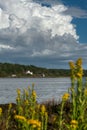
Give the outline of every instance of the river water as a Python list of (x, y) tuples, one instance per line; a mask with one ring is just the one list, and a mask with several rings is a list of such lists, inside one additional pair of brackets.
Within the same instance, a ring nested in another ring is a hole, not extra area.
[(71, 85), (71, 83), (70, 78), (0, 78), (0, 104), (8, 103), (12, 102), (10, 103), (15, 103), (16, 98), (17, 94), (16, 92), (17, 88), (20, 88), (22, 91), (25, 87), (26, 89), (29, 85), (31, 88), (32, 84), (33, 82), (34, 84), (34, 89), (36, 90), (37, 96), (37, 101), (40, 102), (46, 101), (54, 99), (56, 100), (60, 100), (62, 95), (66, 92), (68, 91), (68, 89)]

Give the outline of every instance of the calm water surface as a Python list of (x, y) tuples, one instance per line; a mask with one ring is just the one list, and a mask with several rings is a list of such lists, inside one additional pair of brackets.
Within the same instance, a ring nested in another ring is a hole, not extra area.
[(57, 100), (61, 99), (62, 94), (68, 91), (68, 89), (71, 85), (70, 78), (0, 78), (0, 104), (5, 103), (13, 102), (15, 103), (16, 96), (17, 96), (16, 92), (17, 88), (20, 88), (22, 90), (25, 88), (29, 87), (27, 86), (32, 86), (32, 83), (36, 84), (35, 85), (34, 89), (36, 90), (38, 96), (37, 99), (38, 102), (41, 102), (53, 99)]

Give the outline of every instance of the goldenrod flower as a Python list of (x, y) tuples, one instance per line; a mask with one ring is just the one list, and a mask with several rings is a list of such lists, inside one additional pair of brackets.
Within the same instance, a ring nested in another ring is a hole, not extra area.
[(23, 116), (17, 115), (16, 114), (14, 118), (20, 121), (22, 121), (26, 122), (27, 121), (25, 117)]
[(38, 127), (36, 125), (32, 125), (33, 129), (34, 128)]
[(41, 122), (37, 120), (31, 119), (30, 118), (27, 122), (28, 124), (33, 126), (34, 128), (37, 127), (41, 127)]
[(83, 73), (82, 64), (82, 59), (80, 58), (76, 61), (75, 65), (74, 62), (69, 62), (70, 67), (71, 71), (71, 78), (74, 79), (78, 78), (82, 78)]
[(33, 90), (32, 95), (35, 99), (37, 96), (36, 92)]
[(62, 100), (65, 101), (69, 99), (70, 95), (69, 93), (65, 93), (62, 97)]
[(42, 114), (44, 114), (46, 110), (45, 106), (43, 105), (42, 104), (41, 110)]
[(82, 64), (82, 58), (80, 58), (76, 61), (76, 65), (80, 67)]
[(82, 74), (81, 73), (77, 73), (76, 76), (77, 78), (81, 78), (82, 76)]
[(20, 89), (17, 89), (17, 94), (20, 95), (21, 91)]
[(75, 65), (74, 62), (69, 62), (70, 68), (71, 69), (75, 69)]
[(77, 128), (78, 126), (78, 121), (74, 120), (70, 120), (72, 121), (70, 123), (72, 128)]
[(2, 108), (0, 106), (0, 117), (2, 114)]
[(16, 110), (14, 110), (13, 113), (16, 114)]

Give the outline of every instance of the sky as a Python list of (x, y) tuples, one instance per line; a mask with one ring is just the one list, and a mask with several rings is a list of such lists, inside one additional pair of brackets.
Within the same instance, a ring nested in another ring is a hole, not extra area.
[(41, 67), (52, 68), (65, 69), (69, 68), (68, 62), (71, 61), (76, 61), (80, 56), (83, 60), (83, 68), (87, 70), (87, 0), (4, 0), (0, 0), (0, 62), (3, 63), (5, 62), (10, 63), (14, 63), (28, 65), (33, 65)]

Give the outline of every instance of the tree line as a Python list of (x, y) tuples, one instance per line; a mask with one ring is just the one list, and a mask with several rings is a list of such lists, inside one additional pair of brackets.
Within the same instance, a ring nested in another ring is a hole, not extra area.
[[(20, 77), (69, 77), (70, 75), (70, 70), (68, 69), (50, 69), (39, 67), (32, 65), (22, 65), (18, 64), (6, 63), (0, 63), (0, 77), (13, 77), (11, 76)], [(84, 70), (84, 76), (87, 76), (87, 70)], [(29, 71), (34, 73), (32, 75), (28, 73), (27, 72)]]

